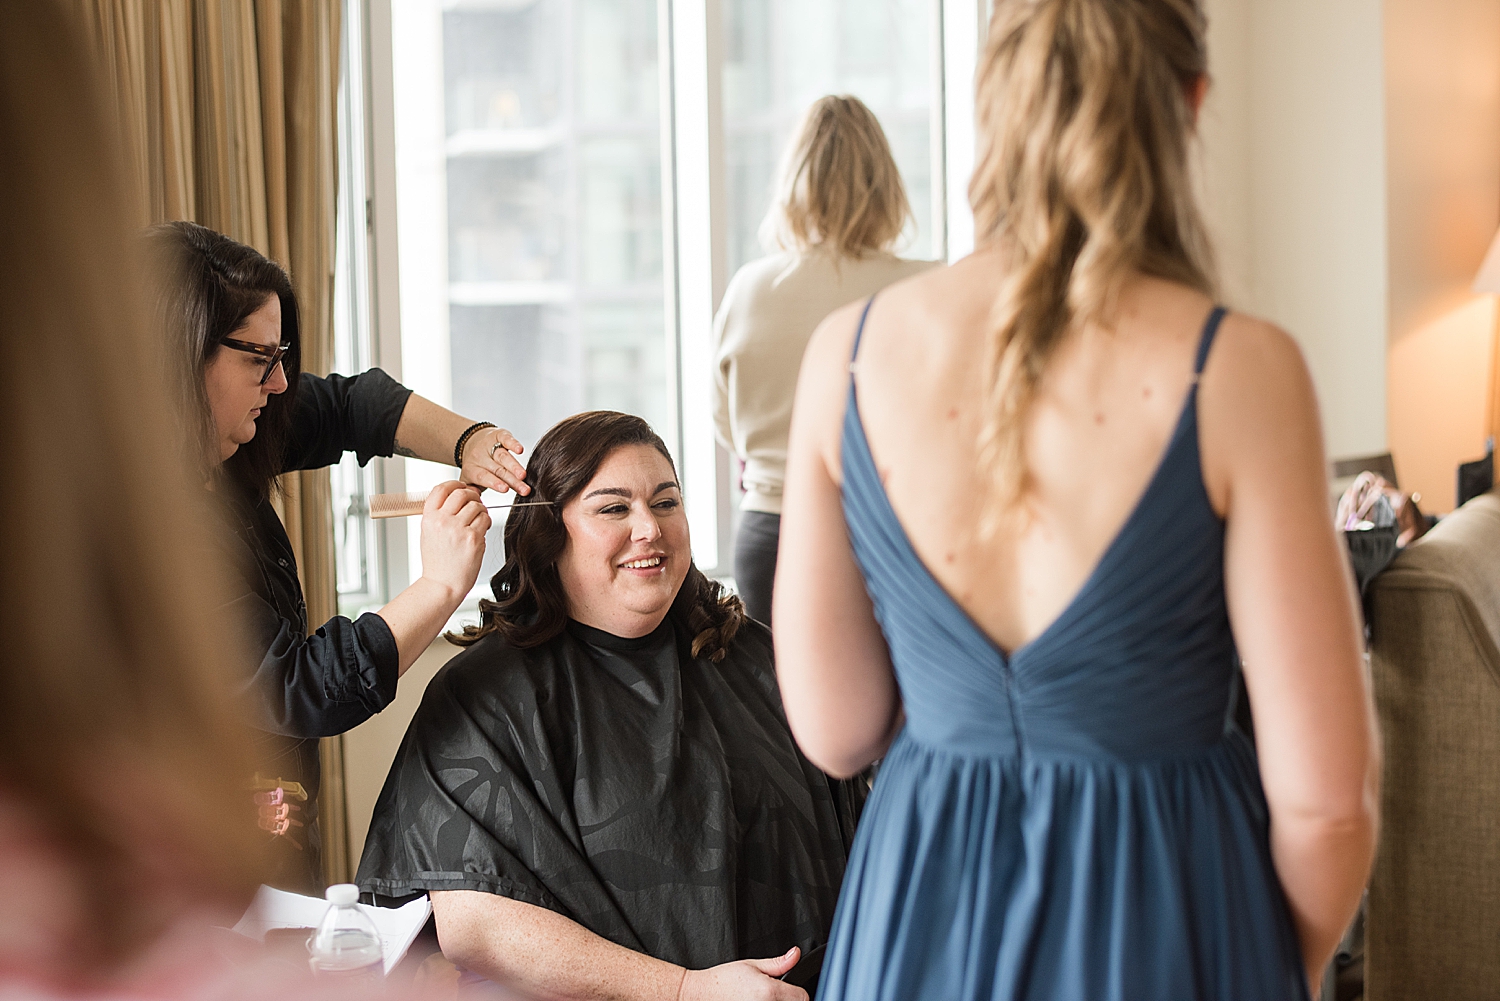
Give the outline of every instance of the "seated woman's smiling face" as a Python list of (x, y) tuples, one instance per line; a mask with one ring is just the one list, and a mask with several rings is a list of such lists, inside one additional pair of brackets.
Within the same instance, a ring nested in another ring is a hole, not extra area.
[(562, 518), (569, 537), (557, 567), (572, 619), (621, 637), (638, 637), (653, 632), (667, 614), (688, 572), (691, 556), (688, 526), (676, 477), (669, 461), (650, 445), (626, 445), (609, 454), (580, 494), (563, 507)]

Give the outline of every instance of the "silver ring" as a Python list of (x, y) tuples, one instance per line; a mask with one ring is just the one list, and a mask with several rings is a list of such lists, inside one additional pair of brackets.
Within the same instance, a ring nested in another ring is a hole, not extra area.
[(495, 452), (503, 447), (503, 442), (497, 440), (497, 441), (489, 447), (489, 456), (492, 461), (494, 460)]

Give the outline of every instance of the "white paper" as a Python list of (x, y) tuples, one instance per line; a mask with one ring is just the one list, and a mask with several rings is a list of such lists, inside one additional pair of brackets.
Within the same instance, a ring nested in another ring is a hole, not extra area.
[[(262, 885), (248, 909), (232, 930), (262, 943), (268, 931), (279, 928), (318, 927), (331, 905), (326, 900), (275, 889)], [(431, 914), (430, 900), (425, 895), (398, 908), (384, 908), (358, 904), (362, 911), (372, 919), (380, 936), (383, 958), (384, 971), (387, 975), (406, 953)]]

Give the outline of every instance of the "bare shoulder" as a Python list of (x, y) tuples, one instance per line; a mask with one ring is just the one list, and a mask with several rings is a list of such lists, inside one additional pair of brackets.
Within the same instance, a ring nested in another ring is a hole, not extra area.
[(1305, 370), (1301, 349), (1291, 334), (1269, 321), (1240, 312), (1228, 312), (1223, 320), (1215, 351), (1233, 355), (1238, 363)]
[(1299, 345), (1291, 335), (1273, 323), (1244, 314), (1230, 313), (1224, 320), (1202, 377), (1204, 388), (1204, 407), (1220, 410), (1231, 407), (1264, 420), (1275, 421), (1288, 404), (1297, 404), (1299, 410), (1315, 404), (1311, 375)]
[(801, 465), (804, 457), (816, 455), (835, 482), (839, 482), (841, 429), (856, 330), (869, 300), (864, 299), (840, 307), (827, 316), (815, 330), (804, 352), (794, 401), (789, 450), (789, 469)]
[(1272, 483), (1288, 491), (1294, 482), (1308, 490), (1321, 490), (1323, 451), (1321, 427), (1313, 381), (1300, 347), (1290, 334), (1270, 322), (1240, 314), (1230, 314), (1224, 321), (1201, 378), (1199, 403), (1200, 443), (1206, 485), (1217, 513), (1226, 516), (1236, 496)]

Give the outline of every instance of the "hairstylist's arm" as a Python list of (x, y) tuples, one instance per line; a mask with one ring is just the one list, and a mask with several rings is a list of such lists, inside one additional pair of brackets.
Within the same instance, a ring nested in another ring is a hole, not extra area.
[[(447, 464), (453, 464), (455, 446), (462, 435), (474, 422), (413, 393), (408, 399), (396, 428), (395, 447), (396, 454)], [(478, 430), (465, 441), (460, 476), (461, 481), (504, 493), (513, 489), (522, 496), (531, 492), (525, 481), (526, 471), (514, 457), (524, 452), (521, 444), (507, 429), (490, 427)]]
[(705, 970), (692, 971), (617, 945), (554, 911), (487, 892), (458, 890), (430, 893), (439, 939), (445, 957), (459, 966), (530, 996), (570, 1001), (808, 1001), (806, 991), (775, 979), (795, 967), (799, 955), (796, 949), (775, 959), (735, 961)]
[(1206, 484), (1217, 509), (1226, 515), (1225, 571), (1228, 605), (1252, 707), (1260, 770), (1270, 812), (1270, 838), (1274, 862), (1296, 926), (1309, 979), (1316, 982), (1352, 918), (1368, 878), (1376, 840), (1380, 765), (1375, 718), (1363, 664), (1355, 596), (1343, 548), (1332, 524), (1319, 419), (1311, 380), (1295, 343), (1278, 328), (1242, 316), (1228, 318), (1201, 382), (1200, 422)]
[(478, 489), (452, 480), (438, 485), (429, 495), (422, 514), (420, 543), (423, 574), (377, 613), (390, 628), (399, 650), (399, 674), (404, 674), (439, 633), (475, 584), (485, 549), (485, 534), (492, 524)]

